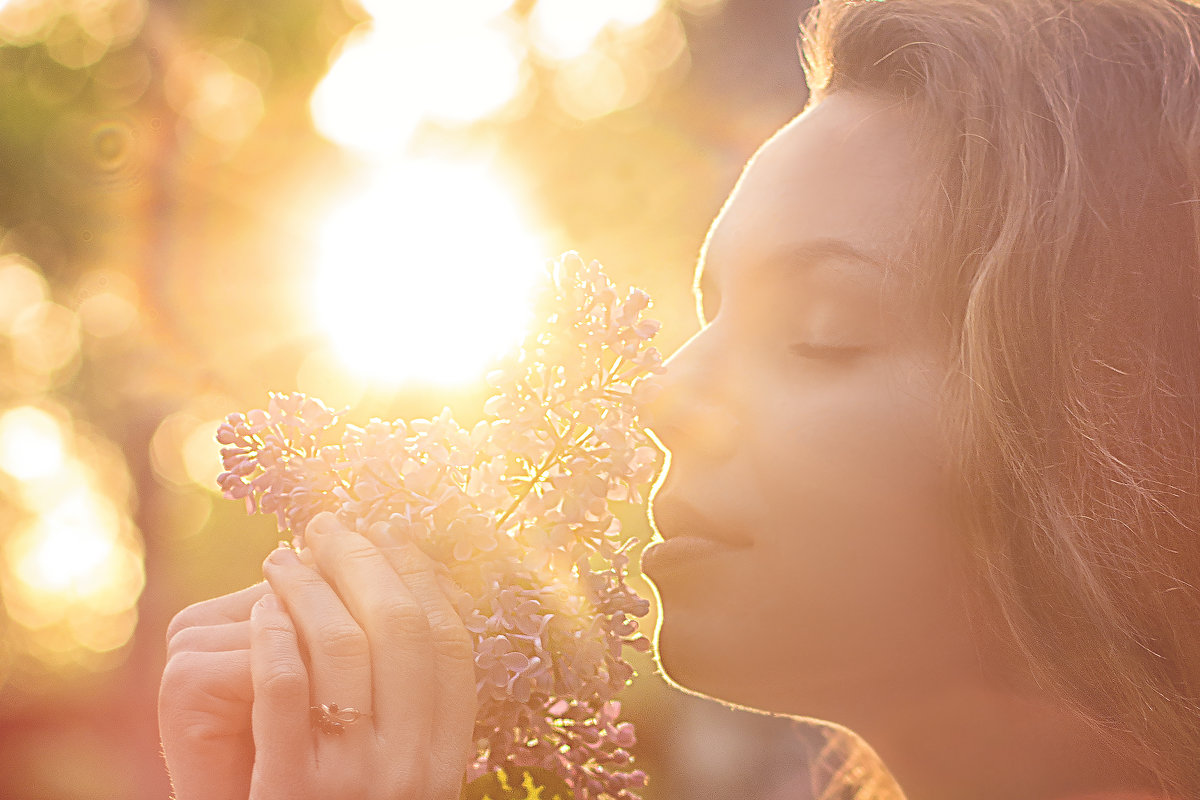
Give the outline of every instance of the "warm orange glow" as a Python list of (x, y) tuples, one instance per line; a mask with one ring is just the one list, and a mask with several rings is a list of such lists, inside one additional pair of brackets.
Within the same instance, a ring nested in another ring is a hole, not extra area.
[(100, 338), (115, 336), (127, 331), (135, 325), (138, 319), (138, 308), (128, 297), (116, 292), (104, 291), (82, 300), (77, 310), (84, 331), (90, 335)]
[(185, 470), (190, 480), (197, 485), (216, 490), (218, 476), (223, 469), (218, 450), (214, 447), (215, 431), (224, 418), (201, 419), (182, 442), (182, 457)]
[[(312, 96), (310, 106), (316, 128), (333, 141), (374, 157), (390, 157), (402, 152), (419, 124), (426, 120), (465, 124), (497, 113), (517, 96), (526, 79), (523, 48), (514, 26), (498, 18), (508, 4), (480, 1), (461, 4), (370, 4), (377, 14), (373, 26), (351, 36)], [(382, 84), (379, 76), (391, 76)]]
[(84, 594), (91, 593), (104, 578), (115, 551), (118, 522), (117, 514), (106, 499), (82, 487), (78, 487), (62, 498), (59, 507), (48, 510), (11, 545), (16, 574), (28, 588), (41, 593), (61, 593), (82, 589)]
[(351, 372), (378, 383), (393, 385), (412, 380), (450, 384), (477, 377), (489, 360), (512, 347), (520, 338), (527, 323), (530, 289), (536, 279), (545, 255), (513, 198), (492, 175), (479, 166), (429, 160), (407, 162), (376, 173), (370, 183), (335, 207), (322, 225), (312, 297), (316, 316), (339, 358)]
[(312, 95), (310, 109), (317, 130), (331, 140), (343, 146), (370, 154), (389, 154), (408, 141), (422, 118), (421, 109), (408, 98), (382, 97), (377, 76), (402, 74), (398, 54), (379, 44), (378, 37), (369, 32), (355, 35), (347, 41), (341, 53)]
[(218, 426), (223, 420), (222, 410), (228, 411), (236, 406), (233, 400), (217, 396), (204, 396), (185, 409), (169, 415), (159, 425), (150, 441), (150, 458), (155, 471), (168, 485), (187, 486), (195, 485), (213, 492), (218, 492), (216, 479), (222, 467), (215, 435)]
[(581, 3), (576, 0), (539, 0), (531, 15), (531, 33), (535, 47), (542, 56), (556, 60), (571, 60), (581, 57), (593, 48), (601, 34), (608, 28), (625, 29), (636, 28), (651, 19), (662, 7), (662, 0), (608, 0), (602, 3)]
[(126, 44), (141, 30), (148, 8), (148, 0), (89, 0), (85, 2), (47, 2), (43, 0), (0, 0), (0, 39), (20, 46), (42, 41), (50, 57), (69, 69), (82, 69), (93, 65), (110, 51)]
[(18, 255), (0, 255), (0, 332), (8, 332), (16, 319), (27, 309), (44, 301), (48, 295), (48, 290), (45, 280), (33, 264)]
[(627, 105), (628, 86), (625, 71), (615, 59), (599, 51), (592, 51), (585, 54), (562, 67), (556, 75), (554, 85), (555, 98), (565, 111), (578, 119), (585, 120), (605, 115)]
[(31, 44), (41, 39), (45, 30), (56, 20), (59, 12), (54, 8), (54, 4), (38, 0), (0, 0), (0, 39), (21, 46)]
[(65, 653), (78, 648), (94, 652), (107, 652), (123, 646), (132, 633), (136, 615), (135, 605), (144, 585), (143, 556), (138, 538), (126, 514), (114, 504), (114, 500), (96, 485), (96, 477), (87, 465), (65, 454), (55, 470), (43, 469), (27, 478), (20, 496), (28, 518), (5, 538), (0, 583), (9, 617), (34, 635), (33, 641), (52, 652)]
[(227, 144), (234, 144), (246, 138), (256, 127), (264, 114), (264, 104), (260, 88), (252, 79), (235, 70), (229, 62), (206, 50), (199, 50), (178, 56), (171, 64), (164, 79), (164, 88), (169, 104), (199, 132), (213, 140)]
[(332, 345), (316, 349), (307, 355), (297, 372), (296, 383), (298, 390), (308, 395), (320, 398), (330, 406), (334, 408), (350, 407), (358, 404), (370, 388), (369, 383), (363, 376), (350, 374)]
[(45, 411), (28, 405), (9, 410), (0, 417), (0, 469), (19, 480), (26, 481), (53, 475), (63, 468), (65, 459), (63, 433), (57, 421)]
[(53, 302), (43, 302), (25, 309), (13, 320), (10, 330), (15, 358), (18, 364), (33, 373), (48, 374), (66, 367), (77, 355), (81, 344), (79, 319), (72, 310)]
[(680, 0), (681, 7), (689, 12), (698, 15), (704, 15), (716, 13), (725, 4), (725, 0)]

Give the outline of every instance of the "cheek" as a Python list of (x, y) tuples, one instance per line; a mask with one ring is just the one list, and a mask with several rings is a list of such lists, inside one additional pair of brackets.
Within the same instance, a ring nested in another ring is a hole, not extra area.
[(665, 591), (658, 652), (666, 672), (684, 685), (749, 705), (837, 719), (839, 704), (869, 685), (889, 685), (900, 676), (947, 676), (969, 664), (974, 652), (969, 623), (962, 609), (952, 484), (947, 468), (951, 455), (939, 426), (935, 381), (927, 370), (890, 363), (891, 372), (867, 373), (799, 395), (794, 387), (766, 386), (754, 396), (780, 400), (753, 408), (733, 462), (727, 463), (719, 493), (739, 508), (754, 534), (754, 545), (737, 559), (714, 569), (709, 585)]
[(948, 625), (956, 576), (951, 484), (946, 466), (951, 461), (939, 428), (934, 388), (917, 373), (903, 381), (871, 375), (841, 392), (790, 405), (786, 435), (775, 437), (756, 481), (766, 495), (761, 507), (769, 509), (772, 557), (763, 564), (789, 564), (791, 596), (780, 601), (827, 604), (836, 597), (836, 612), (827, 617), (830, 630), (857, 630), (862, 636), (883, 636), (903, 630), (910, 637)]

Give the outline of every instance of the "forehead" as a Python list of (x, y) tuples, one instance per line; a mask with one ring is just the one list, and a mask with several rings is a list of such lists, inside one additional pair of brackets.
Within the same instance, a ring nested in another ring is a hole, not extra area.
[[(892, 101), (849, 91), (835, 92), (785, 126), (762, 147), (748, 165), (708, 236), (696, 281), (707, 289), (733, 277), (725, 271), (748, 269), (752, 265), (787, 261), (789, 253), (806, 255), (801, 261), (820, 269), (835, 268), (856, 279), (882, 278), (883, 267), (900, 261), (917, 222), (918, 206), (931, 173), (917, 148), (913, 127), (907, 114)], [(868, 263), (853, 257), (855, 250), (868, 258)]]

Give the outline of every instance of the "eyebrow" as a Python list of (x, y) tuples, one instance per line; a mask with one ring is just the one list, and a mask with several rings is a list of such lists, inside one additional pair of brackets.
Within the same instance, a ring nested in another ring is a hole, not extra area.
[[(757, 278), (763, 273), (787, 272), (794, 274), (798, 272), (810, 272), (819, 265), (831, 261), (843, 261), (856, 262), (870, 269), (866, 271), (882, 277), (888, 268), (883, 260), (871, 255), (847, 241), (830, 237), (820, 237), (805, 241), (787, 245), (772, 252), (752, 267)], [(720, 260), (714, 262), (711, 247), (706, 246), (703, 251), (693, 279), (693, 290), (701, 317), (705, 319), (702, 306), (704, 294), (719, 296), (712, 274), (714, 263), (720, 265)]]

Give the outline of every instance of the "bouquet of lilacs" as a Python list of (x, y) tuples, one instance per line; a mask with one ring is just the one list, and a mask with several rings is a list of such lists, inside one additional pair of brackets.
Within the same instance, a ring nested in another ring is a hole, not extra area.
[(521, 768), (547, 769), (562, 778), (578, 800), (606, 797), (635, 800), (646, 775), (631, 768), (632, 723), (618, 721), (620, 706), (613, 696), (634, 676), (622, 648), (649, 649), (635, 622), (650, 606), (625, 583), (633, 539), (624, 535), (608, 501), (643, 502), (642, 491), (657, 471), (660, 452), (639, 422), (637, 412), (648, 385), (640, 379), (661, 370), (661, 355), (649, 343), (660, 325), (642, 316), (651, 301), (637, 288), (621, 296), (598, 264), (568, 253), (551, 265), (535, 306), (543, 323), (487, 377), (493, 390), (482, 420), (467, 431), (446, 410), (432, 420), (378, 421), (359, 427), (339, 422), (340, 414), (301, 394), (271, 394), (268, 409), (230, 415), (217, 434), (225, 469), (218, 481), (226, 497), (245, 500), (249, 512), (275, 513), (279, 528), (299, 548), (306, 523), (319, 512), (331, 511), (354, 530), (386, 522), (393, 537), (409, 537), (446, 570), (458, 588), (455, 602), (474, 640), (479, 709), (475, 730), (479, 751), (468, 777)]

